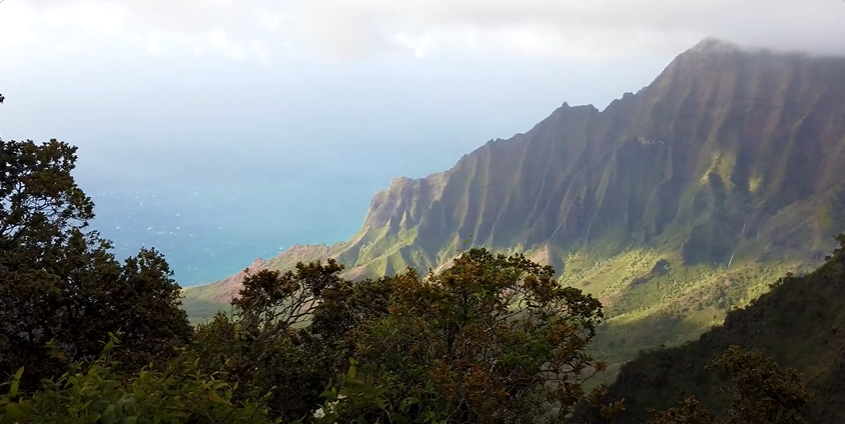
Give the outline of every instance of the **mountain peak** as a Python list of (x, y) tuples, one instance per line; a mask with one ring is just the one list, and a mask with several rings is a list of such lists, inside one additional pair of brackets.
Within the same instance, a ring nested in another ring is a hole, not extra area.
[(689, 50), (689, 52), (708, 53), (724, 53), (747, 52), (757, 52), (765, 50), (764, 48), (743, 45), (738, 43), (712, 36), (707, 36)]
[(743, 53), (747, 54), (760, 53), (786, 56), (811, 57), (818, 57), (818, 55), (812, 54), (808, 51), (791, 49), (783, 46), (777, 47), (764, 47), (760, 45), (746, 44), (739, 43), (713, 36), (708, 36), (703, 39), (694, 46), (686, 51), (686, 53), (715, 53), (719, 54), (732, 53)]

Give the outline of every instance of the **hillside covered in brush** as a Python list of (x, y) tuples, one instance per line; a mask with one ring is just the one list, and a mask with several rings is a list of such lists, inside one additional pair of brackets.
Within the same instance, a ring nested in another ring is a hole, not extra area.
[(623, 365), (617, 381), (610, 389), (611, 398), (625, 398), (626, 412), (622, 423), (643, 422), (649, 408), (665, 408), (673, 406), (681, 397), (696, 396), (703, 406), (717, 413), (725, 414), (729, 396), (720, 388), (729, 384), (726, 377), (714, 371), (705, 369), (705, 365), (720, 355), (728, 346), (735, 345), (759, 351), (771, 357), (780, 364), (800, 371), (810, 392), (809, 422), (828, 423), (845, 422), (845, 301), (842, 295), (845, 288), (845, 234), (839, 237), (842, 245), (822, 267), (806, 276), (784, 278), (770, 291), (746, 308), (729, 313), (724, 324), (705, 333), (698, 340), (679, 347), (651, 352)]
[[(345, 277), (354, 279), (396, 273), (409, 266), (421, 271), (444, 266), (464, 245), (461, 241), (471, 236), (470, 246), (482, 246), (501, 252), (526, 251), (531, 259), (555, 266), (562, 283), (579, 287), (597, 296), (606, 307), (607, 327), (594, 346), (612, 359), (625, 360), (642, 347), (682, 343), (722, 320), (727, 312), (768, 290), (767, 284), (788, 271), (800, 272), (817, 263), (831, 247), (830, 236), (845, 227), (845, 217), (833, 212), (845, 206), (845, 59), (751, 49), (709, 38), (676, 57), (652, 83), (635, 94), (627, 93), (601, 111), (592, 106), (562, 106), (529, 131), (506, 140), (492, 140), (459, 160), (452, 169), (420, 179), (396, 178), (387, 189), (375, 195), (361, 230), (347, 242), (331, 246), (299, 246), (275, 258), (254, 263), (250, 269), (288, 269), (298, 262), (333, 257), (346, 266)], [(196, 319), (237, 294), (243, 274), (214, 284), (186, 290), (186, 308)]]

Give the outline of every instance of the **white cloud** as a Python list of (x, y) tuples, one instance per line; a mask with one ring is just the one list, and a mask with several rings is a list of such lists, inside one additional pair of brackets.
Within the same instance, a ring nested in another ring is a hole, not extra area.
[(161, 51), (158, 44), (158, 40), (154, 37), (153, 37), (148, 40), (147, 47), (147, 51), (152, 54), (159, 54), (162, 52)]
[(87, 33), (101, 33), (113, 35), (118, 34), (123, 26), (123, 21), (126, 10), (121, 5), (105, 2), (95, 2), (82, 1), (78, 2), (70, 2), (64, 6), (49, 9), (43, 12), (43, 20), (49, 25), (54, 26), (73, 25), (81, 28)]
[[(92, 33), (115, 37), (143, 37), (160, 52), (168, 41), (173, 49), (189, 54), (197, 49), (211, 48), (237, 59), (251, 58), (266, 62), (273, 54), (319, 54), (340, 57), (360, 57), (386, 50), (402, 49), (420, 58), (440, 53), (475, 53), (499, 55), (550, 57), (591, 60), (646, 54), (676, 54), (709, 34), (742, 43), (826, 53), (842, 53), (841, 40), (845, 39), (845, 3), (832, 0), (742, 0), (506, 0), (143, 0), (9, 0), (0, 5), (0, 23), (12, 23), (22, 36), (17, 42), (35, 42), (43, 25), (75, 26)], [(152, 38), (153, 34), (169, 34), (172, 39)]]
[(432, 40), (430, 34), (425, 34), (418, 36), (410, 36), (404, 32), (400, 32), (394, 36), (393, 43), (410, 50), (414, 52), (415, 57), (422, 58), (426, 56), (432, 49)]
[(0, 28), (3, 28), (4, 35), (0, 37), (0, 48), (9, 47), (37, 42), (37, 37), (33, 29), (34, 24), (38, 19), (38, 14), (34, 10), (19, 3), (9, 1), (8, 4), (0, 4)]
[(259, 40), (252, 39), (254, 40), (250, 40), (250, 45), (257, 56), (260, 63), (265, 66), (269, 64), (270, 60), (270, 53), (264, 43)]
[(221, 31), (212, 31), (208, 36), (208, 41), (210, 45), (214, 48), (219, 49), (224, 49), (229, 47), (229, 42), (225, 33)]

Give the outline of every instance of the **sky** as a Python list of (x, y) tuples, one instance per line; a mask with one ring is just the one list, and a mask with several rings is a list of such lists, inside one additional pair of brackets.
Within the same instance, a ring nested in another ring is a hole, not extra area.
[[(491, 140), (527, 131), (564, 102), (605, 107), (610, 101), (648, 85), (675, 56), (709, 35), (748, 45), (840, 55), (845, 49), (845, 2), (838, 0), (686, 0), (122, 0), (3, 0), (0, 5), (0, 91), (7, 99), (0, 109), (0, 135), (4, 139), (63, 140), (80, 147), (77, 178), (97, 204), (105, 235), (129, 244), (146, 243), (144, 235), (124, 233), (127, 223), (117, 224), (127, 199), (137, 203), (133, 213), (156, 216), (191, 213), (195, 222), (218, 229), (238, 220), (264, 224), (238, 228), (246, 238), (259, 234), (268, 241), (240, 246), (237, 261), (268, 255), (297, 242), (335, 242), (349, 237), (359, 228), (371, 196), (398, 176), (420, 177), (450, 168), (461, 156)], [(296, 233), (275, 233), (277, 227), (305, 229)], [(312, 213), (314, 207), (331, 211), (332, 215)], [(172, 254), (179, 260), (178, 242)]]

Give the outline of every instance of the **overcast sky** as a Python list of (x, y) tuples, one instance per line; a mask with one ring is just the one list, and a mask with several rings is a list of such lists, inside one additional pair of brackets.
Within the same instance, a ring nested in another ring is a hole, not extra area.
[[(316, 137), (329, 126), (371, 134), (374, 143), (394, 143), (412, 134), (440, 135), (453, 127), (465, 142), (462, 149), (527, 129), (565, 100), (572, 104), (591, 103), (600, 108), (626, 91), (635, 91), (647, 84), (673, 57), (708, 35), (741, 43), (830, 54), (841, 54), (845, 45), (845, 2), (837, 0), (315, 0), (6, 0), (0, 3), (0, 90), (9, 100), (0, 119), (3, 137), (69, 137), (82, 146), (131, 145), (133, 136), (148, 139), (154, 125), (162, 138), (190, 133), (216, 146), (219, 137), (256, 132), (279, 139), (299, 131)], [(166, 147), (178, 150), (179, 140), (167, 140)]]
[(709, 34), (739, 42), (838, 52), (845, 34), (843, 2), (832, 0), (685, 0), (309, 0), (305, 1), (263, 0), (111, 0), (5, 0), (0, 18), (6, 36), (0, 41), (4, 46), (40, 44), (61, 49), (79, 49), (77, 38), (68, 38), (75, 27), (100, 37), (135, 41), (149, 54), (221, 54), (232, 58), (270, 62), (282, 55), (323, 55), (339, 59), (360, 58), (390, 50), (402, 50), (421, 58), (446, 53), (488, 53), (496, 55), (586, 59), (611, 58), (647, 54), (674, 54)]

